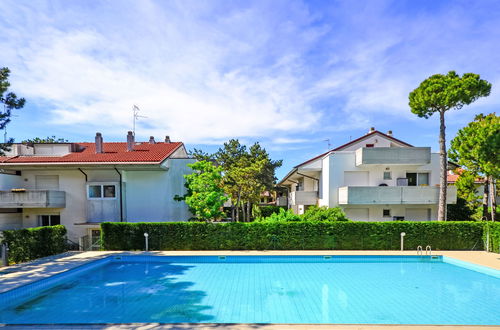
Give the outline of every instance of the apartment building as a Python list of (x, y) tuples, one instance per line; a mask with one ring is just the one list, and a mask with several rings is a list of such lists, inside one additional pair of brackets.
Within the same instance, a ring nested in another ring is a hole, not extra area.
[(101, 134), (97, 132), (94, 143), (52, 143), (14, 144), (10, 152), (0, 159), (0, 230), (60, 224), (65, 225), (68, 231), (68, 238), (76, 242), (82, 237), (98, 237), (100, 223), (106, 221), (139, 222), (174, 221), (188, 220), (191, 216), (185, 203), (173, 200), (175, 195), (185, 194), (184, 175), (191, 172), (187, 165), (195, 160), (190, 159), (182, 142), (171, 142), (168, 136), (163, 142), (156, 142), (152, 136), (148, 142), (136, 142), (133, 133), (128, 131), (127, 142), (104, 142)]
[[(311, 205), (334, 207), (340, 206), (350, 219), (360, 221), (381, 221), (404, 220), (423, 221), (437, 219), (439, 188), (439, 153), (431, 153), (430, 147), (415, 147), (392, 136), (391, 130), (386, 134), (371, 128), (367, 134), (300, 164), (294, 167), (278, 184), (289, 189), (288, 206), (300, 215)], [(449, 186), (447, 202), (451, 204), (456, 203), (456, 187)]]

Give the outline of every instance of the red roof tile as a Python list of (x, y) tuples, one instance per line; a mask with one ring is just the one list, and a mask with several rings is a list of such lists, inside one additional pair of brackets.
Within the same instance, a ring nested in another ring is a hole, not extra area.
[(63, 156), (28, 156), (0, 157), (0, 163), (8, 164), (35, 163), (159, 163), (163, 161), (182, 145), (182, 142), (162, 143), (150, 144), (146, 142), (140, 143), (135, 143), (133, 151), (127, 151), (127, 143), (123, 142), (107, 142), (103, 143), (104, 153), (95, 153), (95, 143), (88, 143), (75, 143), (83, 149), (83, 151), (77, 152), (72, 152)]

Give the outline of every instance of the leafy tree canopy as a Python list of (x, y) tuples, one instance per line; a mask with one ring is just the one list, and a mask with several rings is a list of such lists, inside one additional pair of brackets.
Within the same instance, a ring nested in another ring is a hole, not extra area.
[[(15, 109), (20, 109), (24, 107), (25, 103), (25, 98), (18, 98), (16, 94), (8, 91), (10, 86), (9, 80), (10, 70), (5, 67), (2, 68), (0, 68), (0, 104), (3, 105), (3, 109), (0, 109), (0, 129), (4, 129), (11, 120), (11, 111)], [(0, 144), (0, 155), (4, 155), (4, 152), (10, 150), (9, 146), (13, 143), (13, 139), (9, 139), (6, 143)]]
[(465, 127), (459, 130), (455, 138), (451, 141), (450, 158), (476, 175), (480, 173), (486, 176), (490, 176), (497, 180), (500, 176), (500, 117), (494, 113), (487, 115), (480, 114), (476, 116), (474, 121), (470, 123)]
[(412, 112), (420, 117), (428, 118), (436, 112), (443, 112), (452, 109), (460, 109), (465, 105), (471, 104), (479, 98), (484, 97), (489, 95), (491, 90), (491, 84), (485, 80), (482, 80), (478, 74), (470, 73), (464, 73), (461, 77), (454, 71), (449, 71), (447, 75), (437, 74), (433, 75), (425, 80), (413, 91), (409, 94), (409, 104)]
[(63, 138), (58, 138), (55, 136), (48, 136), (45, 138), (40, 138), (38, 137), (30, 139), (24, 140), (21, 142), (25, 144), (30, 143), (64, 143), (68, 142), (68, 140)]
[(176, 196), (175, 200), (185, 200), (191, 212), (197, 220), (210, 220), (219, 218), (223, 216), (222, 207), (224, 203), (228, 198), (224, 192), (221, 173), (222, 168), (214, 165), (208, 161), (202, 161), (187, 165), (195, 172), (185, 176), (188, 193), (183, 197)]

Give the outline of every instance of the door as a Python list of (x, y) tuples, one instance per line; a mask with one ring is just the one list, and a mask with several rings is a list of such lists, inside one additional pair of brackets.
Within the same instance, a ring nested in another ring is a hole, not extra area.
[(417, 173), (408, 173), (407, 172), (406, 177), (408, 181), (408, 186), (416, 186), (417, 184)]
[(408, 208), (407, 207), (406, 212), (405, 220), (412, 221), (426, 221), (430, 220), (430, 209), (426, 208)]
[(368, 180), (369, 176), (368, 171), (345, 171), (344, 174), (344, 186), (366, 186), (370, 185)]
[(347, 208), (344, 210), (348, 218), (355, 221), (369, 221), (369, 209), (367, 208)]
[(59, 176), (57, 175), (36, 175), (35, 179), (36, 183), (36, 189), (39, 190), (59, 190)]

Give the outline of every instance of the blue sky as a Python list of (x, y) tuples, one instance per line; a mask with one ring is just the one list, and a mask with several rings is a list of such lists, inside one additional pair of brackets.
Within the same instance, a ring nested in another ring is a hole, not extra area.
[(429, 75), (455, 70), (459, 73), (476, 72), (493, 84), (491, 96), (459, 111), (447, 114), (447, 133), (450, 138), (477, 114), (497, 111), (500, 101), (500, 1), (375, 0), (355, 1), (185, 1), (38, 1), (2, 0), (0, 14), (0, 65), (11, 68), (12, 90), (27, 99), (27, 107), (17, 112), (8, 128), (8, 135), (19, 141), (31, 137), (53, 135), (75, 141), (92, 141), (96, 131), (102, 132), (105, 141), (125, 141), (126, 132), (132, 128), (132, 105), (137, 104), (145, 117), (137, 123), (138, 140), (146, 140), (151, 135), (161, 138), (169, 134), (174, 141), (184, 141), (189, 149), (196, 148), (212, 151), (229, 138), (237, 138), (248, 144), (258, 141), (277, 159), (284, 159), (284, 165), (277, 174), (281, 178), (292, 166), (327, 150), (327, 139), (336, 146), (362, 135), (372, 126), (381, 131), (393, 130), (394, 136), (415, 145), (437, 148), (438, 118), (422, 119), (410, 113), (407, 94)]

